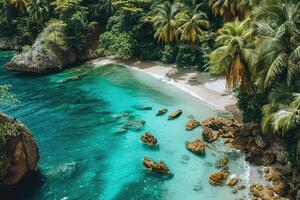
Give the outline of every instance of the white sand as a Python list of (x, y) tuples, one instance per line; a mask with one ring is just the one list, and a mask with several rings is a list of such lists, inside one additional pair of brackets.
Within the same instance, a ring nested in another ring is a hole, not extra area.
[(118, 63), (123, 64), (135, 70), (138, 70), (147, 73), (152, 76), (163, 82), (169, 83), (193, 96), (198, 98), (220, 109), (224, 110), (226, 106), (232, 105), (236, 103), (236, 99), (226, 90), (225, 79), (223, 78), (210, 78), (209, 73), (202, 73), (193, 71), (189, 73), (185, 72), (177, 75), (177, 70), (172, 65), (168, 65), (158, 62), (151, 62), (131, 61), (128, 63), (121, 63), (112, 59), (107, 58), (103, 59), (96, 59), (91, 62), (96, 65), (100, 65), (112, 63)]

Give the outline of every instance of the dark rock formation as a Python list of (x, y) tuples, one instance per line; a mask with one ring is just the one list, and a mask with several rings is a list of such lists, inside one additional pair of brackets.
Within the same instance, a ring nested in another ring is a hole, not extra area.
[(163, 108), (159, 110), (158, 111), (156, 115), (156, 116), (160, 116), (163, 115), (168, 112), (168, 109), (164, 108)]
[(187, 144), (187, 149), (192, 152), (199, 155), (203, 155), (205, 152), (205, 145), (202, 141), (198, 139), (199, 140), (196, 140), (192, 142)]
[(185, 128), (187, 129), (185, 130), (192, 130), (198, 127), (199, 125), (200, 127), (200, 122), (194, 119), (189, 120), (186, 124)]
[(180, 109), (176, 110), (176, 111), (171, 113), (168, 117), (168, 120), (176, 119), (177, 118), (182, 114), (182, 110)]
[(12, 185), (18, 183), (20, 179), (29, 173), (38, 170), (39, 152), (38, 147), (32, 135), (28, 129), (21, 123), (14, 120), (4, 114), (0, 113), (0, 185)]
[(149, 132), (145, 133), (145, 134), (141, 136), (141, 139), (143, 142), (144, 143), (151, 146), (157, 146), (158, 144), (157, 139)]
[(47, 37), (47, 33), (51, 32), (50, 28), (46, 27), (36, 40), (29, 52), (24, 53), (17, 55), (12, 58), (11, 62), (6, 65), (7, 68), (11, 70), (30, 72), (40, 73), (44, 73), (51, 72), (63, 69), (67, 65), (72, 64), (78, 62), (82, 62), (96, 57), (96, 51), (98, 44), (98, 39), (100, 35), (100, 30), (96, 22), (91, 22), (88, 26), (88, 36), (85, 49), (79, 52), (77, 52), (70, 50), (65, 50), (55, 45), (49, 45), (45, 38)]
[(144, 157), (143, 166), (144, 164), (145, 169), (151, 171), (164, 174), (171, 174), (171, 172), (164, 162), (160, 161), (161, 162), (155, 162), (152, 160), (146, 157)]

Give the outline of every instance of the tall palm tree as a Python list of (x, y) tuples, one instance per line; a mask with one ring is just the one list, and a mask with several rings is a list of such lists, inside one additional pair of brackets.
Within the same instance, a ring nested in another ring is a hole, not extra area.
[(49, 4), (43, 0), (32, 0), (28, 3), (27, 7), (27, 11), (32, 19), (37, 21), (38, 23), (43, 24), (47, 17), (48, 17), (49, 9), (47, 4)]
[(13, 5), (18, 9), (21, 10), (25, 10), (27, 5), (27, 0), (9, 0), (9, 3)]
[(155, 11), (155, 15), (152, 20), (155, 32), (153, 36), (159, 40), (157, 41), (162, 41), (165, 43), (171, 43), (177, 40), (176, 30), (178, 28), (176, 20), (176, 16), (180, 11), (182, 8), (182, 4), (176, 3), (171, 3), (167, 0), (165, 3), (158, 5), (158, 6)]
[(217, 75), (226, 75), (226, 83), (228, 89), (234, 87), (241, 86), (241, 88), (247, 92), (252, 93), (253, 91), (251, 73), (251, 67), (254, 66), (257, 58), (255, 52), (255, 51), (252, 47), (251, 41), (253, 40), (253, 31), (248, 26), (248, 21), (239, 21), (237, 20), (233, 22), (226, 23), (222, 29), (220, 29), (218, 33), (219, 35), (216, 40), (216, 43), (219, 47), (212, 52), (209, 56), (212, 67), (212, 72)]
[(265, 7), (257, 14), (256, 18), (260, 19), (256, 24), (259, 35), (258, 42), (261, 44), (259, 48), (259, 61), (255, 73), (259, 84), (264, 89), (268, 88), (275, 82), (279, 80), (284, 80), (289, 87), (298, 76), (300, 71), (300, 29), (298, 28), (300, 24), (300, 3), (290, 3), (288, 2), (284, 4), (272, 4)]
[(179, 28), (178, 26), (177, 32), (179, 36), (180, 34), (180, 41), (184, 41), (189, 42), (191, 43), (193, 47), (195, 47), (196, 41), (199, 40), (205, 36), (205, 31), (202, 30), (204, 29), (208, 29), (209, 27), (209, 22), (207, 19), (207, 15), (199, 9), (200, 5), (196, 5), (193, 9), (189, 10), (190, 9), (187, 9), (177, 15), (177, 21)]

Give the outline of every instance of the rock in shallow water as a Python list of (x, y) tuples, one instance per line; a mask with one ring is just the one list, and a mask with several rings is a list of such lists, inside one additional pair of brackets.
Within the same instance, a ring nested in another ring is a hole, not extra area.
[(160, 116), (163, 115), (168, 112), (168, 109), (164, 108), (163, 108), (159, 110), (158, 111), (156, 115), (156, 116)]
[(168, 120), (176, 119), (177, 118), (182, 114), (182, 110), (180, 109), (176, 110), (176, 111), (171, 113), (168, 117)]
[(219, 172), (217, 172), (213, 174), (209, 177), (209, 183), (212, 185), (216, 186), (220, 186), (224, 185), (225, 180), (226, 180), (229, 175), (228, 169), (226, 168), (223, 169)]
[(152, 107), (147, 105), (136, 105), (132, 107), (135, 109), (138, 110), (152, 110)]
[(145, 169), (151, 171), (164, 174), (171, 174), (171, 172), (164, 162), (163, 161), (157, 162), (155, 162), (147, 157), (144, 157), (143, 166), (144, 164)]
[(224, 156), (224, 157), (216, 161), (215, 166), (217, 168), (222, 168), (226, 166), (229, 160), (227, 156)]
[(187, 143), (187, 149), (192, 152), (199, 155), (203, 155), (205, 152), (205, 145), (202, 141), (198, 139), (199, 140), (196, 140), (190, 143)]
[(185, 130), (192, 130), (198, 127), (199, 125), (200, 127), (200, 122), (194, 119), (189, 120), (186, 124), (185, 128), (187, 129)]
[(35, 140), (30, 132), (23, 124), (12, 119), (4, 114), (0, 113), (0, 185), (12, 185), (18, 183), (22, 177), (33, 171), (38, 171), (39, 153), (38, 147)]
[(158, 144), (157, 139), (149, 132), (145, 133), (145, 134), (141, 136), (141, 140), (144, 141), (142, 142), (150, 146), (157, 146)]
[(216, 140), (217, 138), (218, 140), (218, 134), (213, 133), (213, 131), (209, 128), (206, 127), (206, 129), (205, 127), (202, 133), (203, 140), (207, 142), (211, 142), (210, 143)]

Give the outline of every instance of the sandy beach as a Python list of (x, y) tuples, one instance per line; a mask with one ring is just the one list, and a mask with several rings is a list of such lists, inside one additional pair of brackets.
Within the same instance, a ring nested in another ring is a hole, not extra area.
[(240, 114), (238, 110), (235, 105), (236, 103), (236, 98), (232, 94), (232, 93), (226, 90), (226, 83), (224, 77), (214, 77), (210, 76), (208, 72), (200, 72), (193, 70), (188, 70), (180, 71), (176, 69), (175, 65), (166, 64), (158, 61), (146, 61), (132, 60), (124, 62), (108, 58), (99, 58), (91, 61), (93, 64), (100, 65), (112, 63), (116, 63), (123, 64), (135, 70), (142, 71), (152, 76), (161, 81), (171, 84), (180, 89), (197, 98), (221, 110), (227, 110), (231, 112), (236, 119), (240, 120)]

